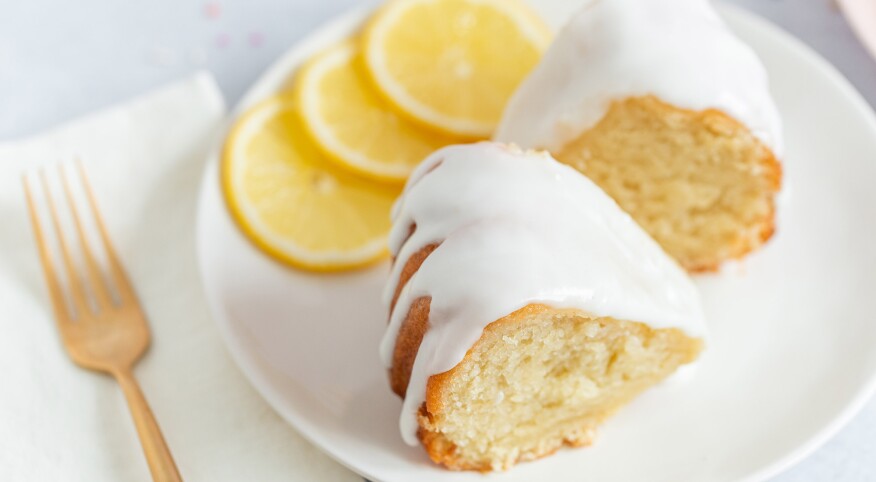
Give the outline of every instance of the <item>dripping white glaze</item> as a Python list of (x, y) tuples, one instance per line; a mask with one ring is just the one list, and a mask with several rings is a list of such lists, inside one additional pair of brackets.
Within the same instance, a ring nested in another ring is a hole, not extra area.
[(416, 413), (424, 400), (428, 377), (451, 369), (460, 362), (488, 324), (529, 304), (539, 303), (558, 308), (577, 308), (593, 315), (645, 322), (657, 328), (679, 327), (692, 337), (705, 335), (697, 291), (685, 273), (615, 202), (587, 178), (547, 155), (489, 142), (443, 148), (424, 161), (415, 171), (393, 211), (393, 226), (390, 236), (390, 249), (396, 260), (383, 297), (388, 308), (402, 269), (410, 256), (429, 244), (440, 243), (402, 289), (380, 348), (383, 364), (391, 366), (397, 334), (413, 300), (431, 295), (429, 326), (416, 357), (399, 422), (405, 442), (416, 445)]
[(743, 123), (778, 156), (782, 155), (782, 137), (780, 116), (770, 95), (765, 68), (752, 50), (732, 33), (718, 16), (708, 0), (673, 0), (669, 2), (650, 0), (589, 0), (560, 32), (540, 63), (518, 89), (509, 102), (495, 136), (498, 141), (515, 143), (525, 148), (545, 149), (555, 152), (601, 120), (613, 100), (651, 94), (675, 106), (694, 110), (719, 109)]

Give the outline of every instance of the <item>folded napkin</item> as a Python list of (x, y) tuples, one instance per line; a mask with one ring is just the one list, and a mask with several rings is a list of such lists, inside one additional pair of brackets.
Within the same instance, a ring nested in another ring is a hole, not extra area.
[(21, 173), (36, 166), (80, 155), (88, 172), (112, 237), (146, 309), (153, 335), (152, 347), (135, 371), (186, 481), (362, 481), (308, 443), (270, 409), (243, 377), (226, 352), (207, 310), (196, 268), (194, 234), (197, 192), (205, 159), (224, 119), (223, 99), (210, 75), (200, 74), (122, 105), (90, 116), (40, 136), (0, 146), (0, 368), (0, 479), (12, 481), (146, 481), (151, 480), (122, 393), (111, 378), (74, 367), (60, 343), (26, 212), (20, 180)]

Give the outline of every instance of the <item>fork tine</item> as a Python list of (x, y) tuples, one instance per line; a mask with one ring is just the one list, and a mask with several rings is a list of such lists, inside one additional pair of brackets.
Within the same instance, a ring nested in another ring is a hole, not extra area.
[(68, 312), (66, 304), (58, 278), (55, 271), (53, 259), (45, 240), (38, 214), (36, 209), (33, 195), (26, 175), (22, 175), (22, 181), (28, 206), (29, 215), (32, 225), (45, 278), (48, 286), (56, 321), (63, 332), (64, 325), (70, 322), (70, 318)]
[(59, 242), (70, 285), (71, 296), (76, 312), (76, 317), (82, 317), (89, 311), (88, 302), (83, 289), (83, 285), (81, 280), (77, 274), (66, 238), (61, 227), (59, 218), (52, 194), (49, 187), (45, 171), (40, 169), (40, 177), (52, 220)]
[(80, 159), (76, 160), (77, 169), (84, 187), (88, 201), (106, 252), (110, 267), (119, 297), (121, 303), (132, 302), (137, 302), (136, 292), (134, 290), (121, 263), (118, 258), (102, 217), (98, 208), (91, 184), (87, 177), (83, 166)]
[(76, 202), (73, 197), (66, 170), (59, 164), (59, 170), (63, 181), (63, 185), (68, 204), (72, 215), (86, 262), (90, 282), (95, 299), (100, 310), (105, 310), (112, 305), (111, 295), (101, 275), (100, 270), (85, 235), (80, 216), (79, 215)]

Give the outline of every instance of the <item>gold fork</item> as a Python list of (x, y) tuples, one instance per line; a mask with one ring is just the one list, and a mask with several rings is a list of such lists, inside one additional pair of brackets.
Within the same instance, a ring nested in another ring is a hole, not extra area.
[(154, 481), (173, 482), (182, 480), (171, 454), (152, 412), (132, 373), (132, 367), (141, 357), (150, 343), (150, 334), (145, 317), (133, 288), (116, 254), (97, 206), (94, 195), (81, 163), (77, 163), (77, 168), (88, 203), (106, 254), (109, 270), (106, 279), (115, 289), (115, 297), (107, 283), (89, 245), (65, 169), (59, 166), (63, 187), (84, 257), (90, 290), (86, 292), (83, 273), (77, 273), (70, 247), (62, 232), (58, 213), (44, 171), (40, 171), (40, 179), (69, 281), (69, 296), (72, 306), (68, 307), (49, 247), (46, 242), (27, 175), (22, 177), (30, 216), (58, 328), (69, 355), (81, 367), (109, 374), (115, 378), (125, 395)]

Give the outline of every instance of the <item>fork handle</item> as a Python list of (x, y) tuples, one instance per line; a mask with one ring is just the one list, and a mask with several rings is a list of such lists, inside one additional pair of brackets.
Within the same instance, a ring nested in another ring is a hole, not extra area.
[(152, 477), (154, 482), (183, 482), (173, 458), (152, 412), (140, 388), (138, 383), (129, 369), (120, 369), (112, 373), (122, 389), (127, 400)]

